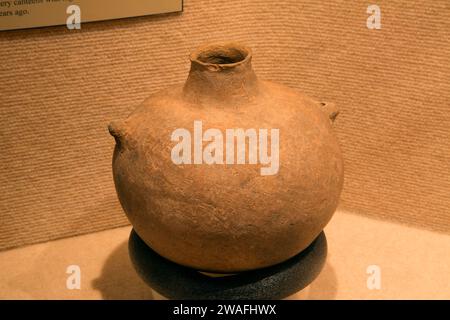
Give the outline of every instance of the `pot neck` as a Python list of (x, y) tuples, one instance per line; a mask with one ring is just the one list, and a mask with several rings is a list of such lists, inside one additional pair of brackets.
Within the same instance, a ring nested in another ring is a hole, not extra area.
[(201, 104), (206, 103), (219, 103), (220, 105), (233, 104), (248, 101), (257, 94), (258, 88), (257, 79), (252, 67), (251, 62), (252, 54), (250, 49), (239, 44), (233, 43), (216, 43), (201, 47), (190, 55), (191, 67), (187, 80), (184, 86), (183, 92), (186, 98), (192, 102)]

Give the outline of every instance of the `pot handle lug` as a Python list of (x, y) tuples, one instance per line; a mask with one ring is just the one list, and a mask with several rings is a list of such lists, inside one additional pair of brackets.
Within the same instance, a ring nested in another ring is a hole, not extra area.
[(119, 149), (123, 147), (125, 143), (125, 138), (127, 134), (126, 129), (125, 122), (123, 121), (113, 121), (108, 125), (108, 129), (110, 133), (114, 138), (116, 142), (116, 144)]
[(336, 119), (336, 118), (340, 112), (339, 108), (333, 103), (327, 102), (320, 102), (319, 104), (323, 112), (327, 114), (332, 124)]

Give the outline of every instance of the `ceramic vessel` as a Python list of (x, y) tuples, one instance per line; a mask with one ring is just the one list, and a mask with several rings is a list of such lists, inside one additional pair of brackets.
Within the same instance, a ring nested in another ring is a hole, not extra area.
[[(204, 271), (230, 273), (267, 267), (287, 260), (306, 248), (321, 232), (335, 211), (343, 184), (343, 164), (340, 148), (330, 126), (338, 113), (333, 104), (320, 103), (286, 86), (258, 79), (251, 65), (252, 54), (250, 49), (238, 43), (214, 43), (202, 47), (191, 54), (191, 68), (185, 83), (150, 95), (126, 120), (111, 123), (108, 128), (117, 141), (113, 157), (113, 175), (118, 196), (123, 208), (135, 230), (146, 244), (162, 256), (179, 264)], [(227, 139), (227, 131), (241, 128), (248, 137), (243, 141)], [(186, 132), (192, 133), (191, 137), (181, 136)], [(269, 154), (273, 156), (271, 163), (267, 161)], [(239, 149), (239, 143), (244, 143), (244, 149)]]

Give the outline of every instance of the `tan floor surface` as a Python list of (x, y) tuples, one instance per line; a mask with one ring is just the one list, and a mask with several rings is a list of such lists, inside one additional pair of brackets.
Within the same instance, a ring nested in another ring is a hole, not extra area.
[[(339, 210), (327, 227), (326, 232), (329, 248), (329, 252), (326, 265), (319, 277), (303, 292), (292, 298), (323, 299), (430, 299), (450, 299), (450, 236), (359, 216)], [(157, 296), (137, 276), (128, 258), (127, 241), (131, 226), (0, 252), (0, 299), (152, 299)], [(73, 264), (81, 266), (81, 290), (67, 290), (66, 285), (66, 268)], [(371, 290), (367, 289), (367, 268), (371, 265), (378, 265), (381, 271), (381, 290)]]

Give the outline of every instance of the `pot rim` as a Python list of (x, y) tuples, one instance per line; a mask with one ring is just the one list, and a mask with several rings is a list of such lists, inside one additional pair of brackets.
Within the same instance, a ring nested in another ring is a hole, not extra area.
[[(213, 67), (213, 69), (217, 69), (232, 68), (249, 63), (252, 58), (252, 50), (247, 46), (238, 42), (214, 42), (203, 45), (199, 47), (190, 54), (190, 59), (191, 63), (194, 63), (208, 68)], [(226, 55), (227, 58), (234, 59), (239, 59), (239, 57), (234, 57), (223, 52), (227, 51), (231, 52), (234, 51), (242, 56), (243, 58), (235, 62), (227, 63), (222, 63), (206, 62), (201, 60), (201, 56), (204, 54), (209, 53), (208, 55), (212, 56), (216, 53), (219, 57), (220, 56)]]

